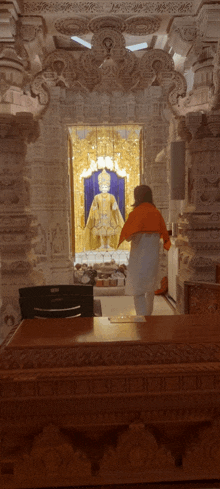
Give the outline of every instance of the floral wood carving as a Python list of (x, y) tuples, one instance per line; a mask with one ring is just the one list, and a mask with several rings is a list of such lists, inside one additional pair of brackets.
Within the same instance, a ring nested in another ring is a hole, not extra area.
[(31, 485), (34, 480), (41, 484), (42, 481), (46, 481), (56, 480), (64, 483), (69, 480), (74, 481), (84, 480), (89, 478), (91, 471), (91, 464), (87, 459), (85, 454), (74, 447), (68, 437), (62, 434), (58, 427), (52, 424), (45, 427), (42, 432), (34, 438), (31, 450), (28, 453), (28, 447), (23, 447), (23, 451), (15, 457), (15, 475), (17, 480), (21, 483), (27, 480)]
[(190, 474), (190, 472), (194, 474), (194, 478), (196, 473), (199, 474), (199, 478), (203, 478), (210, 477), (210, 474), (212, 474), (212, 478), (219, 478), (220, 474), (220, 465), (219, 461), (220, 445), (220, 421), (218, 417), (213, 423), (210, 427), (203, 428), (200, 432), (199, 439), (188, 448), (183, 458), (183, 469), (186, 469)]
[(187, 313), (192, 314), (199, 314), (212, 313), (219, 312), (220, 306), (220, 287), (217, 286), (213, 287), (211, 283), (209, 287), (209, 285), (204, 283), (200, 285), (199, 283), (187, 284), (188, 305), (188, 309)]
[(205, 344), (183, 344), (185, 345), (176, 344), (168, 345), (162, 344), (160, 345), (152, 345), (148, 346), (140, 345), (125, 345), (115, 346), (113, 350), (111, 346), (91, 346), (72, 348), (48, 348), (46, 349), (36, 348), (32, 350), (2, 350), (0, 360), (0, 369), (8, 370), (11, 369), (39, 368), (68, 367), (102, 366), (127, 365), (161, 365), (181, 363), (218, 362), (220, 353), (220, 344), (213, 345)]
[(141, 479), (145, 476), (149, 476), (149, 473), (153, 472), (157, 473), (161, 471), (164, 476), (164, 472), (169, 471), (174, 468), (174, 460), (170, 453), (166, 451), (163, 447), (159, 448), (153, 435), (145, 428), (144, 424), (134, 423), (130, 425), (128, 430), (119, 437), (116, 450), (110, 449), (105, 454), (100, 466), (100, 471), (99, 475), (106, 478), (110, 475), (114, 475), (124, 482)]

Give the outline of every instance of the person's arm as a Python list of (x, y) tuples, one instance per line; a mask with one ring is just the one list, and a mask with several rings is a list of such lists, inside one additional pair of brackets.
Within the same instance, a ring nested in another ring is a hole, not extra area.
[(121, 233), (118, 245), (118, 247), (121, 245), (124, 240), (129, 241), (131, 240), (133, 234), (132, 231), (134, 217), (133, 214), (133, 210), (129, 215), (126, 222), (125, 222), (123, 227)]
[(170, 240), (168, 231), (167, 231), (165, 222), (161, 214), (161, 237), (163, 238), (164, 244), (164, 249), (169, 250), (171, 246), (171, 242)]

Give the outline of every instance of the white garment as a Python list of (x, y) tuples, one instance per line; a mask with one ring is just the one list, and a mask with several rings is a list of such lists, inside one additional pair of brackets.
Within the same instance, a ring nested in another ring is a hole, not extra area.
[(137, 296), (142, 295), (155, 290), (158, 269), (159, 261), (159, 247), (160, 237), (159, 233), (137, 233), (131, 239), (131, 247), (129, 261), (127, 269), (127, 277), (125, 291), (125, 295)]
[(150, 316), (152, 313), (153, 309), (154, 295), (154, 291), (150, 292), (145, 293), (147, 294), (139, 295), (135, 295), (134, 298), (134, 302), (136, 313), (137, 315), (144, 316)]

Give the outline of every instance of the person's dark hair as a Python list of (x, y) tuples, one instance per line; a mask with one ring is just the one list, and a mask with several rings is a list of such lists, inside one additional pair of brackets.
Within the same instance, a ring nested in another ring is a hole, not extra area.
[(153, 202), (152, 191), (150, 187), (146, 185), (140, 185), (134, 188), (134, 199), (135, 201), (133, 205), (134, 208), (145, 202), (151, 203), (151, 204), (155, 206)]

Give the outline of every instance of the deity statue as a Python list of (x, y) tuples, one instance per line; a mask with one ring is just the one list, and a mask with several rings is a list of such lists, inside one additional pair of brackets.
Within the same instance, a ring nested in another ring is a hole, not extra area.
[(110, 175), (105, 169), (98, 175), (98, 181), (100, 193), (94, 197), (90, 210), (85, 230), (85, 249), (90, 250), (98, 249), (107, 251), (112, 249), (116, 249), (121, 231), (124, 224), (124, 221), (115, 198), (112, 194), (109, 193), (110, 187)]

